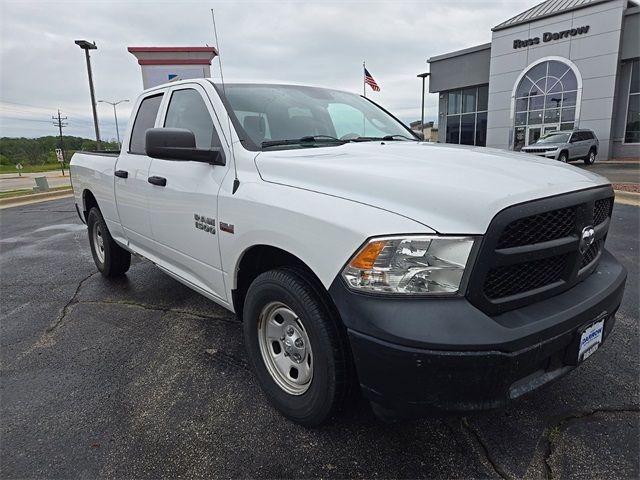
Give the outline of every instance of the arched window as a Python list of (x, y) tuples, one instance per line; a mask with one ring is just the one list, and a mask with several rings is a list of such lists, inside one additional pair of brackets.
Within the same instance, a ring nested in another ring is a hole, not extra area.
[(576, 106), (578, 99), (578, 81), (572, 68), (563, 62), (556, 60), (549, 60), (535, 65), (527, 71), (521, 79), (515, 91), (515, 110), (514, 149), (518, 150), (523, 146), (533, 143), (541, 136), (554, 130), (570, 130), (574, 128), (576, 116)]

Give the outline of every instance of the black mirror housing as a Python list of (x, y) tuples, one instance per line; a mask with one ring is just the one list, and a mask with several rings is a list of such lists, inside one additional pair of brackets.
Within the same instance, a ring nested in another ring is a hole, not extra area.
[(201, 149), (196, 147), (195, 136), (193, 132), (187, 129), (177, 128), (153, 128), (147, 130), (145, 136), (145, 150), (147, 155), (152, 158), (181, 161), (193, 161), (209, 163), (222, 166), (226, 164), (224, 154), (221, 148)]

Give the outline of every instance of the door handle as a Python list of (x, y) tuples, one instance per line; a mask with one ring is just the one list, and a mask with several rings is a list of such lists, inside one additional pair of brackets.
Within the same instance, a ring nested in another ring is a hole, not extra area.
[(154, 185), (165, 187), (167, 182), (166, 178), (157, 176), (150, 176), (152, 177), (148, 177), (148, 182)]
[(124, 178), (124, 179), (128, 178), (128, 172), (123, 170), (116, 170), (114, 173), (115, 176), (120, 178)]

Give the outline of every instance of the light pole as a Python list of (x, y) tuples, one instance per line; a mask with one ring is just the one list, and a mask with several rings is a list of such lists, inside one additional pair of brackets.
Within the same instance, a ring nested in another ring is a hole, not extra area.
[(93, 116), (95, 130), (97, 151), (101, 149), (101, 142), (99, 129), (95, 96), (93, 82), (89, 50), (98, 49), (94, 42), (92, 43), (85, 40), (76, 40), (75, 42), (79, 47), (85, 51), (90, 91), (91, 97)]
[(112, 102), (104, 100), (98, 100), (99, 103), (107, 103), (113, 106), (113, 108), (115, 123), (117, 138), (118, 145), (121, 146), (119, 135), (118, 121), (117, 117), (116, 108), (117, 105), (124, 102), (129, 102), (129, 100), (128, 99), (124, 99), (116, 102)]
[(425, 79), (430, 75), (429, 71), (424, 73), (420, 74), (417, 75), (418, 78), (422, 78), (422, 93), (421, 114), (421, 130), (424, 131), (424, 120), (425, 98)]

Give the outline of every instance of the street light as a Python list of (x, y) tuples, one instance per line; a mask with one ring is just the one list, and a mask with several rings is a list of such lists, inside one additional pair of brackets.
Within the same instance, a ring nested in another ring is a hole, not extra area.
[(125, 102), (129, 102), (129, 100), (128, 99), (124, 99), (116, 102), (112, 102), (104, 100), (98, 100), (99, 103), (107, 103), (113, 106), (114, 116), (116, 129), (117, 139), (118, 145), (121, 146), (120, 139), (119, 135), (118, 122), (116, 111), (116, 106), (121, 103)]
[(422, 91), (421, 122), (421, 130), (424, 131), (424, 120), (425, 98), (425, 79), (430, 75), (429, 71), (424, 73), (420, 74), (417, 75), (418, 78), (422, 78)]
[(101, 144), (97, 113), (96, 103), (93, 82), (89, 51), (90, 50), (97, 49), (95, 42), (92, 43), (85, 40), (76, 40), (75, 42), (79, 47), (85, 51), (89, 83), (91, 98), (96, 140), (97, 150), (101, 150)]

